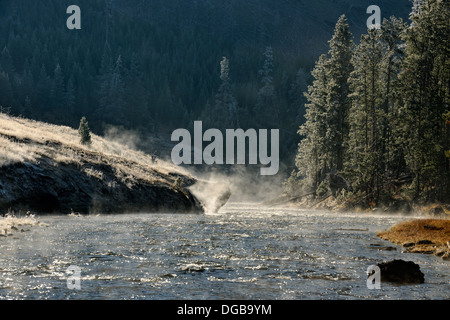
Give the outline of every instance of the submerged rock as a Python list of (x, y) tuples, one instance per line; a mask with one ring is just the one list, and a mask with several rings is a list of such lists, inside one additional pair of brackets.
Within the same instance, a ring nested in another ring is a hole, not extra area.
[(411, 261), (397, 260), (392, 260), (394, 261), (385, 262), (377, 264), (380, 269), (381, 273), (381, 282), (391, 282), (401, 284), (417, 284), (424, 283), (424, 275), (420, 269), (420, 266), (415, 263)]

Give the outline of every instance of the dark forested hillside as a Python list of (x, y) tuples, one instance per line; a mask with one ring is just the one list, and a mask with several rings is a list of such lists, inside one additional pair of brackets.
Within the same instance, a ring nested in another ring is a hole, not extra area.
[(395, 17), (384, 19), (378, 28), (372, 28), (360, 37), (359, 43), (353, 44), (347, 17), (343, 15), (336, 25), (328, 53), (320, 56), (312, 73), (314, 80), (306, 95), (306, 122), (299, 128), (303, 138), (299, 146), (296, 161), (297, 168), (287, 185), (295, 193), (301, 190), (311, 192), (316, 199), (333, 196), (367, 208), (382, 205), (388, 206), (401, 200), (413, 203), (435, 201), (448, 203), (450, 199), (450, 49), (448, 40), (450, 36), (450, 2), (442, 0), (415, 0), (408, 20)]
[[(298, 141), (297, 128), (303, 122), (304, 104), (303, 94), (310, 80), (310, 71), (319, 55), (326, 52), (336, 22), (341, 14), (347, 14), (350, 27), (356, 39), (366, 30), (367, 6), (377, 4), (381, 7), (383, 18), (392, 15), (407, 17), (411, 7), (409, 0), (349, 1), (322, 0), (318, 1), (220, 0), (80, 0), (76, 1), (46, 0), (39, 1), (19, 0), (1, 0), (0, 5), (0, 105), (13, 114), (76, 127), (81, 117), (86, 116), (94, 132), (101, 133), (105, 124), (119, 125), (148, 134), (166, 133), (178, 127), (187, 127), (196, 119), (214, 125), (210, 119), (221, 83), (220, 63), (225, 56), (229, 62), (230, 93), (236, 100), (236, 124), (243, 128), (276, 126), (281, 129), (281, 152), (283, 159), (294, 154)], [(273, 86), (273, 94), (269, 111), (277, 114), (276, 118), (269, 117), (270, 123), (257, 110), (264, 84), (260, 72), (266, 63), (270, 63), (270, 72), (266, 73)], [(66, 29), (67, 6), (77, 4), (81, 9), (81, 30)], [(266, 56), (267, 50), (271, 50), (271, 57)]]

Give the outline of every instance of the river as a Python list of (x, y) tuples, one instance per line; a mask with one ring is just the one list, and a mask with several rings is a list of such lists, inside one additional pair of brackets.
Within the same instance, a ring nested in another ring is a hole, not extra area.
[[(389, 215), (344, 214), (288, 208), (265, 208), (249, 203), (229, 203), (216, 214), (195, 215), (151, 214), (102, 215), (94, 216), (42, 216), (37, 218), (43, 225), (31, 226), (27, 232), (18, 232), (12, 236), (0, 238), (0, 299), (48, 299), (52, 300), (73, 299), (143, 299), (147, 300), (186, 299), (218, 300), (225, 299), (259, 300), (340, 299), (450, 299), (450, 263), (432, 255), (402, 253), (402, 249), (376, 237), (376, 232), (387, 229), (397, 222), (412, 218)], [(368, 290), (366, 283), (366, 269), (380, 261), (402, 259), (418, 263), (425, 276), (425, 284), (403, 286), (383, 283), (380, 290)], [(80, 279), (66, 272), (69, 266), (76, 266), (80, 272)], [(386, 246), (395, 247), (395, 250), (383, 250)]]

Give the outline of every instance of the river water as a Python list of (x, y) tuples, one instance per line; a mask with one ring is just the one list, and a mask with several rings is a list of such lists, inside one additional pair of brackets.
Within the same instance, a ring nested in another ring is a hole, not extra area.
[[(148, 300), (175, 299), (203, 299), (207, 300), (236, 299), (250, 300), (335, 299), (450, 299), (450, 263), (432, 255), (401, 253), (402, 249), (376, 237), (376, 232), (387, 229), (397, 222), (411, 217), (380, 215), (344, 214), (296, 209), (264, 208), (254, 204), (242, 203), (230, 203), (217, 214), (211, 215), (140, 214), (87, 216), (43, 216), (37, 218), (43, 225), (31, 226), (29, 231), (0, 238), (0, 299), (144, 299)], [(425, 284), (403, 286), (383, 283), (380, 290), (368, 290), (366, 283), (368, 266), (393, 258), (417, 262), (425, 276)], [(66, 271), (70, 265), (79, 268), (80, 278)], [(393, 246), (397, 250), (383, 250), (383, 246)]]

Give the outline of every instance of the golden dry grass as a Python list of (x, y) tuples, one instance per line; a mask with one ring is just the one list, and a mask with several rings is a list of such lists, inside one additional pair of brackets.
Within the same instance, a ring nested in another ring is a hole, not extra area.
[(399, 223), (390, 228), (390, 230), (378, 233), (377, 236), (385, 240), (402, 245), (409, 244), (407, 251), (409, 252), (424, 253), (447, 253), (450, 249), (450, 219), (418, 219)]

